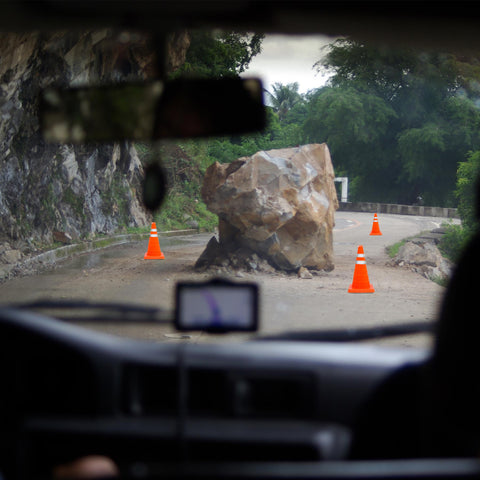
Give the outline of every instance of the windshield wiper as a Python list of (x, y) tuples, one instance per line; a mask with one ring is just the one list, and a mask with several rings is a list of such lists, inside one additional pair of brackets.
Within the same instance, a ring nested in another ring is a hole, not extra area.
[[(131, 304), (124, 304), (109, 302), (91, 302), (83, 300), (38, 300), (33, 302), (11, 305), (10, 306), (18, 309), (40, 311), (44, 312), (60, 320), (79, 322), (99, 322), (137, 323), (172, 324), (174, 316), (173, 312), (154, 307)], [(323, 330), (290, 331), (254, 338), (259, 341), (283, 341), (328, 342), (347, 342), (367, 340), (414, 334), (433, 333), (436, 322), (424, 321), (385, 326)]]
[(414, 334), (427, 333), (433, 333), (435, 326), (435, 322), (416, 322), (397, 325), (356, 328), (350, 328), (320, 331), (316, 330), (304, 331), (292, 331), (260, 337), (256, 340), (267, 341), (275, 341), (284, 340), (291, 341), (330, 342), (346, 342), (367, 340)]
[(126, 323), (141, 323), (172, 324), (173, 313), (156, 307), (152, 307), (130, 304), (124, 304), (109, 302), (91, 302), (83, 300), (38, 300), (33, 302), (11, 305), (11, 307), (24, 310), (32, 310), (44, 312), (60, 320), (80, 322), (91, 322), (102, 321)]

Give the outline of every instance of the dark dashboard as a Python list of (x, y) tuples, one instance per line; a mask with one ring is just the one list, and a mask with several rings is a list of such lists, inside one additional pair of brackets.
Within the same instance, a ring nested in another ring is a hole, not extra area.
[(216, 344), (160, 344), (126, 339), (98, 333), (37, 314), (4, 309), (0, 316), (1, 365), (4, 393), (0, 398), (2, 422), (16, 442), (2, 442), (2, 452), (15, 459), (14, 446), (21, 446), (22, 457), (15, 465), (26, 475), (36, 472), (46, 472), (51, 465), (93, 452), (113, 458), (124, 471), (172, 462), (308, 462), (322, 460), (340, 460), (348, 458), (355, 416), (376, 387), (392, 372), (408, 364), (421, 364), (429, 356), (426, 351), (387, 349), (370, 345), (258, 341)]

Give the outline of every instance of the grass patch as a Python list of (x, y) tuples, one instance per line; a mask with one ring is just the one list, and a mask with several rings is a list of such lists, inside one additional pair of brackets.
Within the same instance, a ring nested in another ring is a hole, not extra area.
[(160, 213), (155, 216), (158, 230), (181, 230), (191, 228), (188, 224), (192, 221), (197, 222), (199, 228), (208, 231), (213, 231), (218, 225), (218, 217), (207, 209), (206, 205), (200, 200), (178, 193), (171, 193), (164, 202)]
[(94, 244), (95, 248), (103, 248), (108, 246), (112, 244), (113, 243), (112, 239), (106, 238), (108, 239), (98, 239), (93, 241), (93, 246)]
[(150, 233), (150, 226), (145, 226), (143, 227), (125, 227), (123, 230), (128, 234), (146, 234)]
[(406, 243), (416, 237), (407, 237), (392, 245), (386, 247), (386, 251), (390, 258), (392, 258), (396, 257), (401, 247)]
[(447, 287), (448, 284), (450, 279), (442, 277), (438, 276), (431, 276), (429, 279), (435, 283), (442, 287)]

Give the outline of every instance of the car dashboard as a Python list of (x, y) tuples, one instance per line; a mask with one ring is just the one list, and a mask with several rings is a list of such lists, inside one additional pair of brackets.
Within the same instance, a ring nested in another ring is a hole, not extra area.
[(414, 349), (388, 349), (366, 344), (344, 344), (254, 340), (245, 343), (191, 344), (156, 343), (127, 339), (96, 332), (31, 312), (3, 308), (0, 318), (1, 363), (4, 392), (0, 401), (4, 436), (1, 445), (3, 457), (15, 462), (10, 467), (20, 472), (20, 477), (40, 473), (47, 474), (51, 466), (93, 453), (108, 456), (118, 464), (123, 472), (150, 471), (156, 465), (192, 462), (309, 462), (344, 460), (348, 458), (356, 414), (378, 385), (392, 372), (406, 365), (423, 363), (428, 357), (428, 352)]

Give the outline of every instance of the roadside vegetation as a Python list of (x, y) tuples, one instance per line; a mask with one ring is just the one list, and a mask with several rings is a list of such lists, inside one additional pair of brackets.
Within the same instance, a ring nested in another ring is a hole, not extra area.
[(446, 234), (445, 234), (439, 247), (443, 254), (453, 262), (457, 261), (461, 252), (473, 235), (477, 232), (479, 225), (478, 216), (480, 212), (480, 192), (478, 180), (480, 173), (480, 151), (469, 152), (465, 161), (459, 163), (457, 171), (457, 177), (455, 195), (458, 201), (458, 212), (461, 219), (461, 225), (448, 225)]
[[(170, 192), (161, 214), (156, 219), (161, 229), (182, 228), (197, 224), (200, 228), (213, 229), (218, 219), (205, 208), (200, 193), (203, 174), (212, 162), (226, 163), (261, 150), (291, 147), (302, 144), (327, 142), (337, 175), (349, 177), (349, 200), (411, 204), (420, 200), (426, 205), (458, 208), (463, 226), (450, 225), (440, 248), (453, 260), (476, 227), (474, 208), (475, 189), (474, 180), (480, 171), (480, 64), (478, 59), (434, 52), (417, 52), (411, 49), (378, 48), (344, 38), (335, 41), (324, 51), (318, 51), (319, 60), (313, 68), (332, 73), (328, 83), (306, 93), (300, 93), (298, 84), (275, 84), (266, 93), (268, 125), (265, 131), (257, 134), (162, 145), (158, 150), (170, 183)], [(261, 51), (262, 35), (196, 32), (193, 36), (185, 65), (173, 75), (227, 76), (238, 75), (246, 70), (251, 59)], [(146, 162), (153, 152), (143, 146), (142, 157)]]

